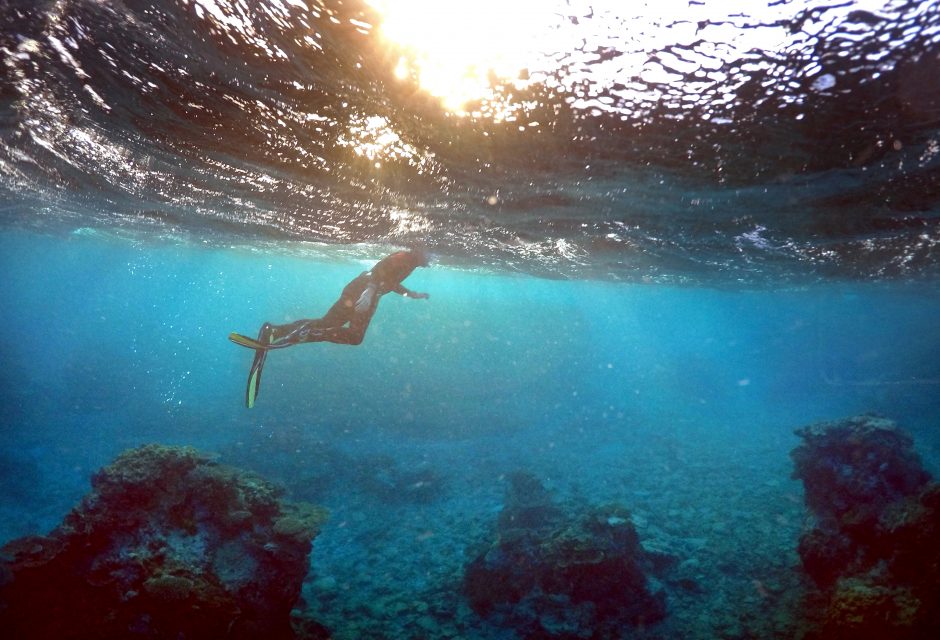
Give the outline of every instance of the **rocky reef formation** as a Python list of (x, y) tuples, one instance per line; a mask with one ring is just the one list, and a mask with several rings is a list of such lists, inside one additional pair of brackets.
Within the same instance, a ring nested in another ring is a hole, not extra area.
[(913, 447), (913, 439), (890, 420), (866, 414), (833, 422), (810, 425), (795, 431), (804, 441), (791, 453), (795, 467), (793, 476), (804, 483), (807, 504), (816, 519), (813, 528), (802, 535), (798, 546), (803, 568), (820, 590), (809, 602), (815, 603), (820, 626), (815, 637), (833, 639), (902, 638), (906, 639), (933, 638), (940, 625), (940, 502), (940, 485), (931, 481)]
[(505, 505), (498, 518), (498, 538), (483, 550), (465, 567), (464, 592), (473, 610), (502, 626), (513, 627), (522, 638), (621, 638), (623, 628), (644, 626), (659, 621), (666, 615), (665, 596), (661, 590), (652, 590), (647, 576), (653, 565), (653, 556), (645, 552), (626, 509), (618, 505), (591, 508), (574, 513), (560, 507), (536, 477), (525, 472), (510, 475)]
[[(280, 500), (280, 491), (259, 477), (215, 463), (192, 449), (150, 445), (125, 452), (91, 478), (93, 490), (48, 536), (31, 536), (10, 542), (0, 552), (0, 625), (6, 637), (24, 639), (196, 638), (287, 639), (296, 637), (289, 617), (308, 569), (312, 541), (326, 515), (322, 509), (306, 504), (291, 504)], [(304, 625), (305, 636), (315, 635), (309, 622)]]

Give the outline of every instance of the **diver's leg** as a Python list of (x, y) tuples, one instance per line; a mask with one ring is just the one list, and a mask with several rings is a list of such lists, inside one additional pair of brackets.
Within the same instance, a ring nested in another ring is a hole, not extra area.
[(354, 307), (343, 307), (345, 313), (336, 312), (315, 320), (302, 320), (286, 325), (271, 326), (268, 336), (259, 336), (259, 340), (271, 345), (269, 348), (280, 348), (296, 344), (316, 342), (330, 342), (340, 344), (357, 345), (361, 343), (378, 303), (377, 295), (368, 308), (361, 312), (356, 312)]
[(379, 296), (373, 296), (367, 308), (357, 312), (356, 304), (371, 281), (367, 274), (363, 274), (352, 281), (345, 287), (340, 297), (322, 318), (311, 320), (300, 320), (289, 324), (272, 326), (270, 344), (275, 348), (289, 344), (297, 344), (311, 342), (331, 342), (343, 344), (359, 344), (375, 310)]
[(349, 323), (349, 327), (345, 326), (328, 328), (318, 330), (316, 340), (309, 341), (326, 341), (338, 344), (359, 345), (363, 340), (365, 334), (377, 307), (378, 299), (377, 295), (371, 305), (364, 311), (354, 313)]
[(270, 331), (266, 344), (270, 344), (272, 348), (280, 348), (297, 344), (322, 341), (320, 337), (321, 332), (337, 327), (336, 320), (328, 320), (324, 317), (317, 319), (303, 319), (288, 324), (270, 326)]
[(301, 341), (297, 339), (305, 328), (318, 326), (320, 319), (303, 319), (282, 325), (267, 325), (268, 329), (268, 340), (265, 341), (266, 344), (296, 344)]

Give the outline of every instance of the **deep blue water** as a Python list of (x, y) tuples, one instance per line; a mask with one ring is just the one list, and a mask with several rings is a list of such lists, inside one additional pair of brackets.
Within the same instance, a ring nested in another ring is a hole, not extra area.
[[(707, 595), (675, 601), (664, 631), (705, 636), (734, 628), (768, 605), (755, 595), (754, 579), (782, 588), (795, 570), (795, 545), (803, 519), (800, 486), (790, 478), (794, 427), (871, 410), (892, 417), (910, 431), (929, 471), (940, 472), (937, 315), (940, 311), (940, 287), (930, 283), (829, 283), (794, 289), (746, 290), (555, 280), (438, 266), (416, 272), (407, 284), (432, 295), (428, 301), (386, 297), (362, 346), (306, 345), (270, 354), (258, 406), (248, 412), (242, 404), (249, 353), (225, 340), (232, 328), (251, 332), (263, 320), (288, 320), (326, 308), (339, 286), (363, 268), (360, 259), (305, 257), (301, 246), (286, 254), (145, 239), (133, 242), (86, 230), (58, 237), (8, 229), (0, 237), (3, 273), (4, 385), (5, 390), (3, 538), (50, 530), (88, 488), (89, 474), (126, 448), (150, 442), (193, 445), (282, 482), (300, 497), (328, 505), (333, 517), (316, 540), (306, 597), (312, 611), (344, 637), (391, 637), (414, 632), (414, 601), (427, 603), (446, 620), (462, 606), (454, 580), (473, 545), (485, 539), (503, 497), (505, 474), (522, 468), (534, 472), (561, 495), (592, 503), (628, 503), (645, 543), (695, 560), (709, 581)], [(398, 473), (416, 473), (441, 485), (431, 501), (391, 500), (375, 487)], [(438, 621), (428, 637), (503, 637), (505, 630), (457, 617), (450, 627)], [(388, 614), (409, 606), (413, 616)]]
[[(412, 53), (382, 41), (379, 10), (366, 2), (0, 1), (0, 385), (0, 541), (51, 530), (88, 489), (90, 474), (127, 448), (150, 442), (192, 445), (284, 484), (293, 497), (327, 505), (333, 515), (316, 540), (301, 608), (334, 629), (337, 638), (513, 638), (513, 633), (473, 616), (460, 596), (459, 577), (474, 548), (490, 537), (510, 472), (527, 469), (563, 498), (590, 504), (624, 503), (645, 546), (675, 555), (704, 590), (669, 594), (669, 618), (651, 632), (664, 637), (793, 637), (799, 537), (808, 516), (789, 456), (798, 426), (871, 411), (888, 417), (910, 432), (928, 471), (940, 474), (940, 135), (940, 15), (934, 2), (851, 3), (778, 2), (773, 17), (696, 3), (651, 22), (601, 3), (569, 2), (559, 18), (583, 43), (538, 60), (456, 111), (412, 75), (396, 80), (395, 67)], [(310, 344), (270, 353), (256, 408), (244, 409), (244, 384), (252, 354), (225, 339), (232, 330), (253, 336), (261, 324), (322, 315), (348, 281), (395, 248), (418, 242), (436, 257), (405, 282), (429, 300), (385, 296), (361, 346)], [(738, 47), (752, 33), (761, 47)]]

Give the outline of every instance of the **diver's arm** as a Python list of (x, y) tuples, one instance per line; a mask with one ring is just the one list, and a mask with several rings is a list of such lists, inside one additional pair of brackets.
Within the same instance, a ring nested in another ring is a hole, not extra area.
[(390, 290), (394, 292), (405, 297), (417, 299), (425, 299), (429, 298), (429, 294), (425, 293), (418, 292), (412, 291), (399, 284)]

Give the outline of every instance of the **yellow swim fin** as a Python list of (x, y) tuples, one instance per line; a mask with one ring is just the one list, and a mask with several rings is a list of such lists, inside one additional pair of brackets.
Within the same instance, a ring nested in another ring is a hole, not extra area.
[(286, 341), (276, 344), (265, 344), (249, 337), (234, 332), (229, 334), (229, 340), (238, 345), (256, 350), (261, 350), (266, 351), (285, 348), (294, 346), (295, 342)]
[(261, 375), (266, 356), (266, 350), (258, 350), (251, 367), (246, 388), (246, 405), (248, 409), (253, 408), (260, 388)]
[(234, 332), (229, 334), (229, 340), (241, 346), (254, 349), (268, 349), (270, 347), (263, 344), (254, 339), (248, 337)]

